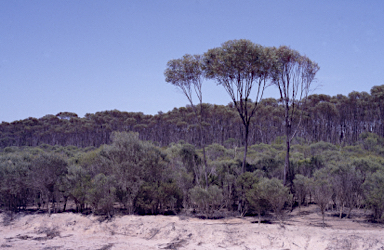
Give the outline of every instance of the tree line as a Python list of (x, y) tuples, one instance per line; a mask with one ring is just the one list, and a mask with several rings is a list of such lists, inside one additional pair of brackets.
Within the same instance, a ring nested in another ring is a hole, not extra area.
[(242, 159), (244, 148), (228, 144), (225, 146), (215, 143), (206, 146), (206, 154), (208, 179), (205, 178), (205, 168), (202, 158), (202, 150), (184, 141), (172, 143), (166, 147), (159, 147), (148, 141), (139, 140), (139, 134), (132, 132), (112, 132), (111, 137), (111, 144), (103, 145), (98, 148), (80, 148), (73, 146), (53, 146), (45, 144), (35, 147), (6, 147), (0, 151), (0, 207), (7, 210), (18, 211), (32, 208), (46, 211), (50, 213), (66, 211), (69, 203), (75, 204), (74, 212), (101, 214), (112, 216), (116, 212), (130, 214), (175, 214), (181, 211), (192, 211), (201, 216), (208, 217), (219, 217), (226, 213), (254, 214), (260, 216), (273, 212), (279, 219), (283, 219), (285, 211), (312, 203), (316, 203), (323, 213), (327, 209), (331, 209), (341, 217), (349, 217), (354, 208), (372, 209), (372, 219), (379, 221), (384, 217), (384, 169), (383, 138), (373, 133), (361, 133), (359, 143), (353, 146), (341, 146), (322, 141), (308, 144), (300, 137), (293, 139), (290, 158), (291, 166), (288, 178), (294, 184), (290, 187), (282, 185), (286, 146), (284, 140), (277, 140), (270, 144), (261, 143), (250, 145), (247, 155), (246, 171), (242, 172)]
[[(47, 115), (41, 118), (29, 118), (8, 123), (3, 121), (0, 125), (0, 148), (12, 146), (38, 146), (43, 144), (67, 146), (71, 145), (82, 148), (99, 146), (112, 143), (110, 137), (113, 131), (139, 132), (140, 139), (154, 142), (161, 147), (183, 140), (197, 147), (200, 145), (198, 126), (192, 106), (187, 106), (174, 109), (166, 113), (160, 112), (155, 115), (146, 115), (140, 112), (126, 112), (115, 110), (99, 112), (92, 114), (88, 113), (82, 118), (78, 117), (76, 113), (64, 112), (53, 115)], [(306, 103), (306, 107), (301, 125), (302, 129), (296, 134), (308, 143), (313, 143), (321, 141), (344, 146), (359, 143), (361, 134), (366, 132), (375, 133), (380, 137), (384, 137), (384, 125), (383, 121), (384, 113), (384, 85), (372, 87), (370, 93), (364, 92), (352, 92), (346, 96), (342, 95), (331, 96), (320, 94), (308, 95)], [(217, 143), (223, 145), (243, 146), (244, 129), (233, 104), (223, 105), (207, 104), (203, 103), (201, 106), (204, 116), (202, 135), (205, 144)], [(284, 108), (279, 99), (268, 98), (262, 100), (257, 111), (257, 119), (251, 119), (249, 130), (249, 144), (263, 143), (268, 144), (280, 139), (284, 134)], [(196, 105), (200, 111), (200, 104)]]

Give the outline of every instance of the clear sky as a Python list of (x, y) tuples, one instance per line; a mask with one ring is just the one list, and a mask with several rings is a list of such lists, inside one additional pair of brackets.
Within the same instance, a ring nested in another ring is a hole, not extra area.
[[(39, 118), (47, 114), (56, 114), (62, 111), (75, 112), (81, 117), (88, 113), (115, 109), (154, 115), (159, 111), (165, 112), (187, 104), (187, 99), (170, 84), (166, 83), (163, 73), (169, 60), (179, 58), (186, 54), (201, 54), (212, 48), (220, 46), (225, 41), (235, 39), (248, 39), (255, 43), (265, 46), (287, 45), (319, 63), (320, 69), (317, 75), (316, 89), (311, 93), (334, 95), (341, 94), (346, 95), (353, 91), (370, 91), (372, 86), (384, 84), (384, 1), (370, 0), (366, 1), (328, 0), (317, 1), (275, 0), (255, 1), (231, 0), (156, 0), (151, 1), (63, 0), (0, 0), (0, 121), (10, 122), (31, 117)], [(218, 104), (227, 104), (231, 101), (223, 88), (207, 81), (203, 90), (203, 102)], [(265, 97), (277, 97), (275, 89), (270, 88)]]

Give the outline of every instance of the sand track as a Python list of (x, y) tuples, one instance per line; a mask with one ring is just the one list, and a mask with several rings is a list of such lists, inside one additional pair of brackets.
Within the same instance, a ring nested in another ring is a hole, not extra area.
[(8, 221), (5, 214), (0, 214), (3, 223), (0, 227), (0, 249), (42, 249), (46, 250), (93, 249), (105, 250), (130, 249), (280, 249), (325, 249), (329, 250), (344, 249), (384, 249), (384, 230), (383, 225), (364, 222), (363, 216), (350, 219), (342, 219), (329, 215), (326, 219), (327, 227), (321, 227), (321, 218), (315, 206), (307, 208), (311, 212), (303, 213), (294, 212), (287, 217), (283, 225), (277, 222), (270, 224), (254, 224), (255, 218), (231, 218), (216, 220), (205, 220), (194, 218), (178, 216), (116, 216), (110, 220), (101, 221), (99, 216), (86, 216), (70, 213), (54, 214), (50, 216), (46, 214), (24, 215), (19, 213), (12, 221)]

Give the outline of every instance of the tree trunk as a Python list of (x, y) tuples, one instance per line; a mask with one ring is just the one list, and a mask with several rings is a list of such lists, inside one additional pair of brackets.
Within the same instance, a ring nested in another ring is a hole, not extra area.
[(242, 168), (242, 173), (245, 173), (247, 152), (248, 144), (249, 127), (249, 124), (246, 124), (245, 127), (245, 143), (244, 154)]
[(64, 201), (63, 212), (67, 211), (66, 210), (66, 208), (68, 197), (69, 196), (64, 196)]
[(322, 211), (322, 215), (323, 223), (323, 228), (325, 225), (325, 213), (323, 209)]
[(51, 195), (47, 194), (47, 208), (49, 216), (51, 215), (51, 211), (50, 200), (50, 196)]
[(194, 171), (195, 175), (195, 180), (197, 185), (200, 185), (200, 181), (199, 178), (200, 172), (197, 165), (196, 166), (196, 162), (193, 160)]
[(340, 207), (340, 212), (339, 217), (341, 220), (342, 217), (344, 205), (344, 202), (343, 202)]
[(285, 114), (286, 138), (286, 154), (284, 168), (284, 175), (283, 182), (284, 186), (287, 186), (288, 184), (288, 179), (287, 181), (288, 174), (290, 167), (289, 157), (290, 151), (290, 143), (291, 137), (290, 139), (291, 133), (291, 125), (289, 119), (289, 114), (288, 103), (285, 105), (287, 105)]
[[(204, 165), (205, 171), (204, 169), (205, 177), (205, 185), (206, 191), (208, 188), (208, 169), (206, 157), (205, 145), (203, 137), (203, 129), (202, 125), (203, 117), (203, 104), (201, 99), (200, 102), (200, 111), (199, 128), (200, 146), (202, 147), (203, 151), (203, 157)], [(194, 107), (194, 111), (197, 118), (198, 116), (198, 114), (195, 108)]]
[(350, 218), (350, 215), (353, 208), (353, 206), (350, 206), (349, 210), (348, 211), (347, 218)]
[(208, 171), (206, 157), (205, 147), (203, 144), (203, 158), (205, 171), (205, 175), (206, 189), (208, 189)]
[(287, 180), (289, 168), (290, 166), (289, 161), (290, 145), (289, 140), (287, 140), (287, 145), (285, 161), (284, 168), (284, 185), (285, 187), (288, 183), (288, 180)]

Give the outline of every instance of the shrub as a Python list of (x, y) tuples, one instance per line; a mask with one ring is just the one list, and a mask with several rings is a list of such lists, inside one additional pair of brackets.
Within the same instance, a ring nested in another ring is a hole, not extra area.
[(374, 213), (374, 219), (376, 220), (383, 219), (384, 215), (384, 172), (383, 170), (379, 170), (374, 173), (369, 175), (364, 184), (364, 188), (366, 200), (367, 203)]
[(197, 207), (201, 212), (208, 214), (212, 213), (213, 211), (218, 209), (220, 206), (223, 198), (222, 193), (222, 189), (215, 185), (213, 185), (206, 189), (196, 186), (190, 190), (190, 194), (191, 200)]
[(273, 210), (276, 216), (278, 217), (282, 222), (284, 213), (283, 209), (285, 205), (285, 203), (290, 201), (292, 198), (288, 188), (283, 185), (281, 180), (275, 178), (271, 179), (263, 178), (258, 185), (263, 198), (268, 201), (268, 203)]
[(324, 226), (325, 224), (324, 218), (325, 216), (325, 210), (328, 205), (333, 194), (332, 187), (330, 181), (329, 170), (325, 168), (322, 169), (315, 172), (313, 181), (311, 185), (312, 192), (314, 197), (315, 201), (320, 208), (321, 210), (323, 221)]

